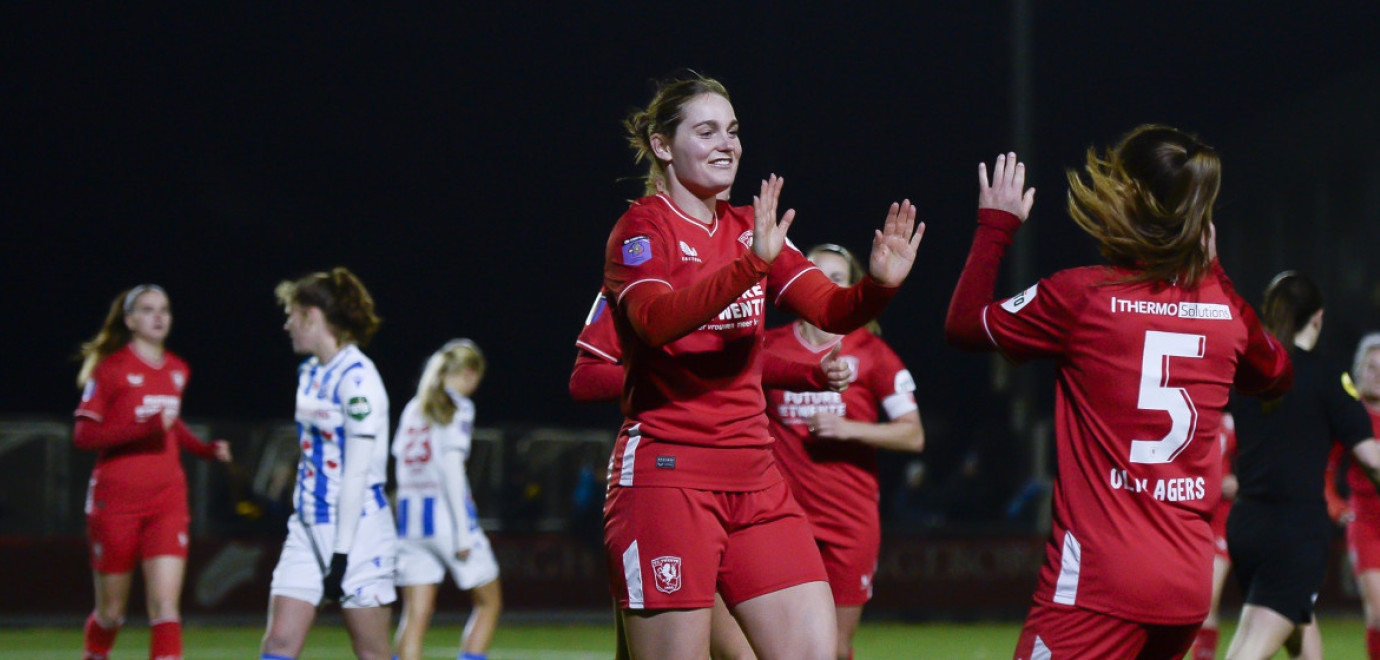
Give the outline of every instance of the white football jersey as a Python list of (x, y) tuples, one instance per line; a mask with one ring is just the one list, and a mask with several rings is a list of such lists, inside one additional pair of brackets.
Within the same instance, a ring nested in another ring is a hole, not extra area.
[[(353, 343), (343, 347), (328, 363), (323, 364), (315, 357), (309, 358), (299, 368), (295, 415), (302, 454), (299, 463), (294, 499), (297, 515), (308, 524), (335, 523), (345, 458), (369, 461), (366, 484), (369, 491), (365, 498), (363, 514), (368, 514), (388, 506), (383, 491), (387, 470), (389, 419), (388, 397), (374, 364)], [(374, 440), (370, 454), (359, 456), (350, 453), (349, 442), (361, 436), (372, 436)]]
[(425, 418), (421, 401), (415, 398), (409, 401), (402, 414), (392, 448), (396, 461), (397, 494), (399, 536), (403, 538), (433, 537), (441, 530), (447, 537), (457, 523), (466, 525), (470, 531), (478, 530), (477, 517), (471, 492), (463, 468), (460, 475), (466, 510), (457, 512), (450, 511), (445, 489), (445, 475), (440, 464), (441, 457), (448, 451), (461, 451), (462, 466), (470, 454), (476, 407), (469, 398), (450, 392), (457, 410), (448, 425), (435, 424)]

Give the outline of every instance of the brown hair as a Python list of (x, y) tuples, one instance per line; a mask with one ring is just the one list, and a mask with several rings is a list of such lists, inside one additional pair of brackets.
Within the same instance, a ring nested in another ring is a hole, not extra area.
[(665, 165), (652, 151), (651, 136), (657, 134), (672, 139), (683, 118), (683, 108), (689, 101), (702, 94), (716, 94), (728, 100), (729, 95), (725, 87), (718, 81), (691, 71), (681, 77), (658, 82), (656, 94), (645, 109), (637, 109), (624, 120), (623, 124), (628, 133), (628, 141), (634, 152), (636, 163), (649, 162), (649, 170), (645, 178), (645, 194), (651, 196), (663, 191), (666, 176)]
[(335, 267), (331, 271), (313, 273), (294, 281), (283, 280), (275, 289), (275, 294), (281, 305), (288, 306), (315, 307), (321, 310), (333, 335), (342, 343), (355, 343), (362, 347), (366, 346), (383, 320), (374, 311), (375, 306), (371, 295), (362, 283), (354, 274), (344, 267)]
[(1261, 314), (1263, 324), (1291, 353), (1296, 347), (1294, 341), (1297, 334), (1324, 305), (1323, 297), (1319, 288), (1310, 278), (1293, 271), (1284, 271), (1275, 276), (1266, 288)]
[(418, 386), (417, 397), (422, 403), (423, 417), (429, 421), (443, 425), (450, 424), (457, 409), (454, 401), (446, 391), (444, 382), (446, 376), (466, 370), (474, 370), (481, 378), (487, 366), (484, 357), (477, 344), (468, 339), (456, 339), (448, 342), (439, 349), (428, 359)]
[(101, 328), (92, 339), (81, 344), (78, 356), (82, 363), (77, 378), (77, 384), (79, 388), (86, 385), (99, 362), (128, 344), (133, 338), (132, 332), (124, 321), (125, 316), (131, 313), (138, 298), (145, 293), (152, 292), (166, 293), (160, 286), (149, 284), (145, 284), (121, 291), (112, 302)]
[(1127, 281), (1177, 282), (1190, 288), (1196, 286), (1210, 264), (1206, 243), (1211, 230), (1212, 211), (1220, 189), (1220, 160), (1215, 150), (1194, 136), (1166, 126), (1141, 125), (1123, 137), (1119, 143), (1100, 157), (1092, 147), (1086, 152), (1085, 178), (1073, 169), (1065, 171), (1070, 184), (1067, 209), (1076, 223), (1099, 242), (1101, 254), (1115, 265), (1140, 271)]
[[(830, 243), (823, 243), (810, 248), (806, 253), (806, 258), (813, 262), (816, 255), (823, 253), (831, 253), (844, 259), (848, 265), (848, 286), (855, 286), (861, 281), (865, 274), (864, 270), (860, 262), (851, 252), (841, 245)], [(863, 327), (876, 336), (881, 336), (881, 329), (879, 324), (874, 318)]]

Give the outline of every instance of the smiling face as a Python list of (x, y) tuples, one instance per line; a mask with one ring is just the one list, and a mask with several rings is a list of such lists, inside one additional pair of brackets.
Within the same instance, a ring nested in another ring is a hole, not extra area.
[(711, 200), (732, 187), (742, 153), (742, 148), (738, 135), (738, 123), (731, 104), (724, 96), (708, 93), (693, 97), (682, 106), (682, 119), (672, 138), (655, 133), (651, 138), (654, 155), (665, 163), (671, 193), (678, 187), (702, 200)]
[(135, 339), (155, 345), (162, 345), (170, 331), (172, 319), (168, 297), (162, 291), (148, 290), (138, 295), (123, 320)]
[(811, 254), (810, 259), (820, 270), (824, 275), (837, 285), (846, 287), (851, 285), (850, 276), (850, 265), (847, 259), (836, 253), (825, 251), (821, 251)]

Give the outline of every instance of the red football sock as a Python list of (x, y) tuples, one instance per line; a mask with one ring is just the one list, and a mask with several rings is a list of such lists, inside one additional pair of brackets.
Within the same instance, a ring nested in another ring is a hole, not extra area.
[(1192, 652), (1192, 660), (1215, 660), (1216, 650), (1219, 638), (1219, 630), (1205, 627), (1200, 629), (1195, 639)]
[(1367, 627), (1366, 632), (1367, 647), (1369, 660), (1380, 660), (1380, 630)]
[(106, 628), (99, 623), (93, 611), (86, 621), (84, 628), (84, 651), (83, 660), (106, 660), (112, 647), (120, 627), (118, 621), (112, 628)]
[(153, 623), (151, 627), (150, 654), (150, 660), (182, 660), (182, 644), (180, 619), (165, 619)]

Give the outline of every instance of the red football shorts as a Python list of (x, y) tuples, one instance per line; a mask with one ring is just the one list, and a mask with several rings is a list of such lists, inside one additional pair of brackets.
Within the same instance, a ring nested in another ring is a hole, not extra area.
[(1182, 658), (1194, 640), (1201, 624), (1161, 625), (1138, 623), (1076, 607), (1047, 604), (1036, 602), (1028, 614), (1013, 657), (1017, 660), (1045, 660), (1069, 658), (1134, 658), (1138, 660), (1177, 659)]
[(96, 508), (87, 517), (87, 526), (91, 566), (98, 572), (111, 574), (131, 572), (140, 560), (161, 556), (177, 556), (185, 559), (187, 555), (189, 516), (185, 502), (170, 502), (154, 510), (146, 510), (135, 513), (113, 512), (104, 508)]
[(1358, 516), (1346, 528), (1347, 549), (1352, 563), (1354, 572), (1358, 574), (1370, 570), (1380, 570), (1380, 517), (1370, 516)]
[(873, 584), (880, 547), (880, 528), (856, 530), (856, 536), (843, 540), (842, 536), (831, 541), (819, 540), (818, 545), (836, 606), (862, 606), (872, 598)]
[(620, 607), (627, 609), (711, 608), (716, 589), (730, 606), (764, 594), (812, 581), (828, 579), (804, 514), (783, 481), (761, 491), (727, 492), (665, 487), (612, 487), (605, 505), (605, 549), (613, 594)]
[(1231, 560), (1228, 551), (1226, 528), (1227, 519), (1229, 514), (1229, 507), (1219, 507), (1216, 513), (1209, 521), (1213, 537), (1214, 551), (1216, 556)]

